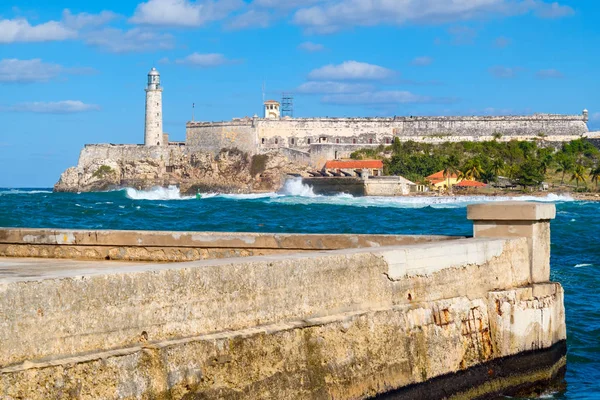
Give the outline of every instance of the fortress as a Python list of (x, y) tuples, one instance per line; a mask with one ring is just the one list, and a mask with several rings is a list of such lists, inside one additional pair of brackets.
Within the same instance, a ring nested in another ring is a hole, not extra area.
[[(204, 174), (207, 165), (215, 166), (208, 159), (226, 149), (244, 152), (246, 165), (256, 156), (267, 153), (280, 158), (279, 165), (286, 162), (299, 168), (322, 168), (328, 160), (347, 158), (358, 149), (391, 144), (394, 140), (439, 143), (451, 141), (524, 140), (535, 140), (554, 146), (564, 142), (584, 137), (595, 143), (600, 142), (600, 133), (587, 131), (588, 110), (578, 115), (537, 114), (525, 116), (465, 116), (443, 117), (410, 116), (386, 118), (292, 118), (281, 115), (280, 103), (272, 100), (264, 102), (264, 115), (234, 119), (222, 122), (189, 121), (186, 125), (186, 141), (173, 143), (163, 131), (162, 88), (160, 73), (153, 67), (148, 74), (146, 93), (145, 133), (143, 144), (87, 144), (82, 151), (77, 166), (61, 178), (61, 190), (80, 190), (90, 182), (104, 177), (103, 171), (113, 171), (115, 175), (111, 184), (116, 185), (142, 181), (158, 184), (180, 184), (182, 179), (194, 178), (194, 174)], [(221, 167), (214, 167), (215, 176), (220, 176)]]
[[(186, 125), (186, 142), (169, 142), (168, 135), (163, 133), (162, 112), (162, 88), (159, 72), (153, 67), (148, 75), (148, 82), (146, 90), (146, 111), (144, 145), (147, 149), (142, 149), (138, 146), (112, 146), (112, 151), (100, 153), (112, 156), (122, 155), (132, 158), (137, 153), (144, 157), (171, 154), (176, 146), (179, 151), (189, 153), (202, 151), (215, 154), (223, 149), (236, 148), (250, 154), (256, 154), (278, 150), (294, 161), (320, 167), (329, 159), (347, 158), (356, 149), (391, 144), (395, 138), (404, 141), (412, 140), (421, 142), (438, 143), (450, 141), (523, 140), (543, 140), (549, 142), (563, 142), (580, 138), (588, 134), (588, 111), (584, 110), (580, 115), (537, 114), (525, 116), (464, 116), (430, 117), (420, 116), (360, 118), (299, 118), (281, 117), (280, 102), (271, 100), (264, 102), (264, 117), (245, 117), (223, 122), (190, 121)], [(96, 145), (87, 145), (88, 152), (97, 153)], [(167, 153), (162, 149), (170, 149)]]

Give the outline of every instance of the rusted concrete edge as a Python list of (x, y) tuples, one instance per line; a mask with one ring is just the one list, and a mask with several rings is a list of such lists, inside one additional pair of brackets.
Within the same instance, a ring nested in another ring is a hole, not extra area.
[(396, 400), (441, 399), (460, 400), (487, 399), (508, 396), (528, 396), (534, 393), (539, 394), (550, 389), (561, 389), (564, 385), (564, 376), (566, 371), (567, 353), (567, 345), (566, 340), (560, 340), (550, 348), (527, 351), (493, 360), (456, 372), (432, 378), (425, 381), (372, 397), (371, 400)]

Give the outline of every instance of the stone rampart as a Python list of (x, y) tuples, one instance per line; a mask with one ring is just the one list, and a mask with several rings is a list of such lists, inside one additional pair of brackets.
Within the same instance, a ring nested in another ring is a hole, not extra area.
[(234, 148), (253, 154), (257, 153), (258, 146), (255, 127), (252, 120), (239, 120), (241, 121), (221, 122), (214, 123), (210, 122), (189, 122), (186, 126), (186, 145), (193, 150), (211, 152), (217, 154), (221, 149)]
[(236, 147), (251, 153), (283, 148), (288, 148), (311, 153), (311, 163), (316, 166), (322, 166), (324, 159), (334, 159), (338, 151), (340, 159), (358, 148), (391, 144), (396, 137), (405, 142), (409, 140), (432, 143), (497, 140), (501, 141), (518, 140), (542, 140), (552, 143), (560, 143), (580, 138), (588, 133), (586, 115), (577, 115), (537, 114), (526, 116), (426, 117), (362, 118), (326, 118), (238, 119), (228, 122), (188, 122), (187, 126), (187, 145), (207, 151), (216, 152), (222, 148)]
[(131, 162), (146, 160), (150, 159), (159, 160), (168, 165), (175, 163), (185, 152), (185, 146), (155, 146), (112, 144), (89, 144), (84, 146), (79, 156), (78, 165), (81, 166), (89, 165), (93, 160), (107, 160)]
[[(266, 398), (341, 399), (364, 399), (390, 392), (397, 398), (476, 398), (502, 394), (518, 394), (520, 390), (550, 383), (564, 374), (566, 336), (562, 286), (549, 281), (549, 220), (554, 217), (554, 206), (546, 204), (500, 204), (470, 207), (468, 216), (475, 221), (475, 238), (402, 243), (402, 237), (368, 238), (329, 236), (316, 237), (255, 234), (195, 234), (140, 233), (139, 249), (161, 245), (160, 237), (177, 245), (262, 246), (266, 248), (309, 247), (320, 251), (174, 263), (122, 262), (4, 258), (0, 264), (0, 309), (4, 322), (0, 326), (0, 393), (7, 398), (95, 398), (114, 399), (147, 398), (262, 399)], [(0, 230), (0, 241), (26, 241), (31, 247), (114, 244), (118, 231), (99, 235), (58, 231), (54, 233), (17, 232)], [(132, 232), (123, 240), (134, 246)]]

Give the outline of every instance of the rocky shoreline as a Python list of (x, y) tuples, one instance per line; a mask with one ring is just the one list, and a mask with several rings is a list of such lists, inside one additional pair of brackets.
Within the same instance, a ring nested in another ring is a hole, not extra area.
[(104, 191), (130, 187), (140, 190), (175, 185), (179, 187), (182, 194), (194, 194), (198, 192), (241, 193), (252, 193), (278, 190), (283, 184), (288, 174), (301, 174), (308, 170), (306, 166), (292, 162), (278, 152), (267, 153), (253, 156), (235, 149), (225, 149), (215, 155), (200, 152), (184, 153), (167, 161), (163, 159), (149, 158), (132, 159), (122, 158), (89, 158), (81, 156), (77, 166), (66, 169), (54, 187), (54, 192), (83, 192)]

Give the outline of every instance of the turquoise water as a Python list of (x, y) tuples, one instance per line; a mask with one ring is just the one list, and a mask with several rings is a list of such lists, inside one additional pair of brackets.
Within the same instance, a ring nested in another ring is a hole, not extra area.
[[(43, 227), (52, 228), (230, 231), (319, 233), (441, 234), (452, 235), (471, 235), (472, 225), (466, 219), (466, 204), (491, 200), (483, 197), (443, 198), (355, 198), (347, 195), (331, 196), (316, 196), (306, 187), (295, 181), (290, 181), (280, 194), (272, 193), (257, 195), (223, 195), (207, 194), (201, 199), (181, 196), (176, 188), (141, 191), (130, 189), (112, 192), (71, 194), (34, 189), (0, 189), (0, 227)], [(574, 201), (568, 197), (550, 196), (537, 200), (554, 202), (557, 207), (557, 218), (552, 223), (552, 279), (562, 283), (566, 292), (566, 299), (569, 351), (568, 355), (567, 388), (564, 393), (551, 393), (545, 398), (566, 399), (589, 399), (600, 398), (600, 291), (600, 280), (597, 273), (600, 267), (600, 203)]]

